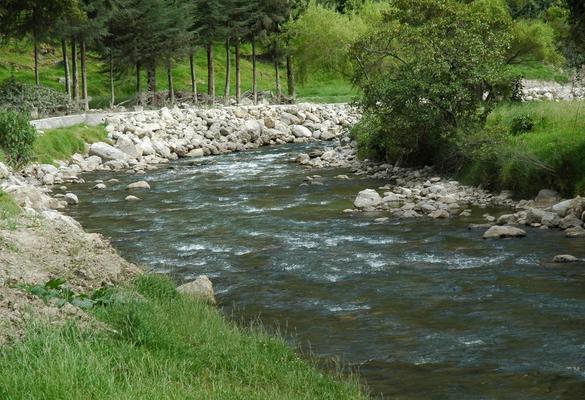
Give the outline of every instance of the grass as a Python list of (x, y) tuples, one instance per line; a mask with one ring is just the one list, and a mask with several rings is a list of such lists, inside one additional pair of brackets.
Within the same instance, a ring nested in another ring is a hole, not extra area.
[(509, 70), (513, 73), (514, 76), (520, 76), (526, 79), (531, 80), (553, 81), (560, 83), (565, 83), (569, 82), (570, 78), (569, 72), (558, 67), (535, 61), (524, 62), (520, 64), (515, 64), (508, 66)]
[(194, 299), (178, 295), (170, 281), (152, 276), (140, 277), (133, 288), (112, 305), (96, 309), (95, 316), (110, 326), (110, 330), (84, 329), (71, 324), (63, 328), (43, 327), (32, 330), (25, 340), (0, 350), (0, 399), (154, 399), (366, 399), (357, 383), (351, 379), (342, 380), (319, 370), (312, 361), (303, 360), (280, 338), (268, 335), (258, 329), (243, 329), (227, 321), (217, 309)]
[[(14, 75), (17, 80), (30, 83), (34, 82), (32, 47), (28, 42), (19, 41), (0, 47), (0, 82)], [(346, 101), (353, 92), (350, 84), (336, 77), (320, 76), (309, 79), (306, 84), (297, 88), (301, 101), (331, 101), (335, 102)], [(109, 103), (110, 92), (108, 75), (104, 71), (104, 65), (90, 52), (88, 62), (88, 89), (92, 107), (106, 107)], [(63, 76), (63, 68), (60, 48), (45, 46), (40, 59), (40, 72), (41, 84), (60, 90), (65, 90), (61, 80)], [(182, 60), (173, 69), (175, 91), (190, 91), (191, 80), (188, 60)], [(274, 68), (272, 63), (262, 61), (263, 56), (258, 64), (258, 89), (264, 91), (274, 91)], [(226, 57), (225, 50), (220, 46), (216, 46), (214, 53), (216, 72), (216, 93), (221, 96), (224, 90)], [(125, 101), (133, 96), (135, 84), (133, 71), (115, 81), (117, 102)], [(252, 90), (252, 81), (251, 48), (245, 44), (242, 48), (242, 92)], [(198, 90), (202, 92), (207, 92), (207, 64), (205, 51), (201, 50), (195, 56)], [(168, 88), (165, 70), (159, 68), (157, 75), (157, 90), (164, 90)], [(231, 83), (232, 81), (231, 94), (235, 94), (235, 70), (232, 69)], [(283, 84), (286, 89), (286, 73), (282, 70)], [(141, 82), (146, 86), (146, 75)], [(232, 53), (232, 66), (236, 63)]]
[[(514, 190), (518, 195), (532, 196), (544, 188), (556, 189), (567, 196), (585, 195), (585, 104), (578, 102), (529, 102), (531, 103), (508, 104), (499, 107), (490, 115), (485, 132), (503, 132), (503, 139), (492, 145), (492, 156), (476, 159), (467, 170), (465, 180), (471, 183), (478, 184), (493, 188)], [(515, 135), (511, 134), (510, 130), (515, 121), (528, 118), (535, 124), (530, 131)]]
[(90, 144), (107, 139), (107, 133), (103, 125), (95, 126), (77, 125), (71, 127), (48, 130), (37, 138), (34, 145), (34, 157), (37, 162), (46, 164), (50, 164), (57, 160), (66, 160), (76, 153), (84, 153), (86, 144)]
[(20, 213), (21, 209), (17, 204), (12, 197), (0, 189), (0, 219), (5, 220), (3, 219), (8, 219), (12, 218), (16, 216)]

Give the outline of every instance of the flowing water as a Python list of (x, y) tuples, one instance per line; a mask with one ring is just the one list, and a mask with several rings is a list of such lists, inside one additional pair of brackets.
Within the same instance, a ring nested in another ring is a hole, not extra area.
[[(123, 256), (161, 272), (171, 272), (185, 280), (206, 273), (214, 282), (219, 301), (227, 313), (246, 320), (258, 317), (268, 326), (284, 327), (294, 341), (325, 358), (338, 357), (358, 369), (374, 395), (403, 399), (585, 399), (585, 264), (554, 265), (547, 262), (558, 253), (585, 257), (585, 240), (563, 238), (561, 233), (530, 230), (527, 238), (487, 242), (481, 238), (482, 232), (465, 229), (470, 222), (480, 222), (484, 210), (475, 210), (472, 218), (437, 221), (426, 219), (374, 222), (375, 216), (342, 214), (360, 189), (381, 186), (383, 182), (359, 177), (345, 182), (332, 177), (346, 171), (335, 169), (308, 171), (287, 160), (307, 148), (291, 145), (207, 158), (197, 164), (184, 160), (139, 176), (98, 172), (84, 176), (88, 183), (70, 186), (82, 203), (70, 212), (87, 230), (106, 234)], [(137, 203), (124, 202), (126, 184), (143, 179), (149, 181), (153, 190), (137, 194), (144, 201)], [(95, 179), (119, 178), (120, 182), (103, 191), (91, 191)], [(305, 176), (315, 174), (323, 175), (323, 185), (302, 185)]]

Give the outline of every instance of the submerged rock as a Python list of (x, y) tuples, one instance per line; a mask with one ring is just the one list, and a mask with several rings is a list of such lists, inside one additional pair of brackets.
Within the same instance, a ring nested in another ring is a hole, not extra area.
[(382, 203), (382, 198), (375, 190), (371, 189), (366, 189), (360, 192), (359, 192), (354, 202), (354, 207), (364, 209), (369, 209), (374, 208)]
[(526, 236), (526, 232), (522, 229), (510, 226), (501, 226), (497, 225), (493, 226), (486, 231), (483, 236), (484, 239), (494, 239), (514, 237), (522, 237)]
[(581, 261), (583, 261), (571, 255), (556, 255), (553, 259), (553, 263), (573, 263)]
[(69, 205), (75, 205), (79, 204), (79, 200), (77, 196), (75, 194), (71, 193), (68, 193), (64, 195), (64, 199), (67, 203)]
[(151, 188), (147, 181), (139, 181), (128, 185), (127, 188), (128, 189), (145, 189), (147, 190)]

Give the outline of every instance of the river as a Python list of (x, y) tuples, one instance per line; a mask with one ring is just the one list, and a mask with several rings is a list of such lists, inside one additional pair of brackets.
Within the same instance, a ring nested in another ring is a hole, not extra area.
[[(549, 262), (556, 253), (585, 257), (585, 240), (564, 238), (561, 233), (529, 229), (527, 238), (495, 241), (482, 240), (482, 231), (467, 231), (467, 224), (481, 221), (486, 210), (475, 210), (470, 218), (443, 220), (422, 219), (375, 222), (376, 215), (344, 215), (359, 190), (381, 186), (385, 182), (359, 177), (340, 181), (333, 176), (349, 173), (341, 169), (308, 170), (287, 161), (308, 146), (286, 145), (198, 160), (181, 160), (144, 175), (99, 172), (83, 175), (88, 183), (69, 186), (79, 197), (81, 204), (69, 212), (89, 231), (105, 234), (125, 258), (186, 280), (205, 273), (212, 279), (222, 308), (237, 319), (251, 320), (258, 317), (266, 326), (284, 329), (291, 341), (324, 358), (337, 357), (358, 370), (374, 395), (383, 394), (384, 398), (417, 399), (585, 399), (585, 264), (555, 265)], [(136, 203), (125, 202), (127, 184), (144, 179), (152, 185), (152, 191), (131, 193), (144, 199)], [(120, 179), (103, 191), (92, 191), (96, 180)], [(307, 175), (321, 174), (321, 184), (303, 184)]]

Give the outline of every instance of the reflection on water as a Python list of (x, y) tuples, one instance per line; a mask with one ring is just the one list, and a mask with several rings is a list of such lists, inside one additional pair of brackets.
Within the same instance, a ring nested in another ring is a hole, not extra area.
[[(325, 357), (337, 355), (359, 369), (374, 394), (382, 393), (390, 399), (585, 399), (585, 265), (553, 265), (547, 262), (555, 255), (567, 253), (585, 258), (585, 240), (567, 240), (559, 233), (530, 230), (527, 239), (484, 241), (479, 231), (467, 231), (468, 222), (477, 222), (486, 210), (478, 210), (467, 220), (442, 221), (420, 220), (374, 222), (374, 216), (342, 214), (359, 190), (384, 184), (379, 181), (360, 179), (341, 181), (332, 178), (346, 170), (307, 171), (287, 161), (300, 147), (285, 146), (204, 159), (199, 166), (183, 160), (144, 176), (115, 176), (121, 181), (102, 192), (90, 191), (95, 179), (110, 179), (107, 173), (86, 175), (88, 183), (69, 188), (78, 194), (82, 204), (70, 212), (89, 230), (109, 236), (122, 254), (131, 260), (188, 279), (204, 272), (212, 278), (224, 310), (248, 319), (259, 315), (266, 325), (286, 326), (293, 334), (292, 339)], [(136, 204), (124, 202), (126, 184), (142, 179), (149, 180), (153, 190), (138, 195), (145, 200)], [(317, 173), (323, 176), (323, 185), (302, 185), (305, 176)]]

